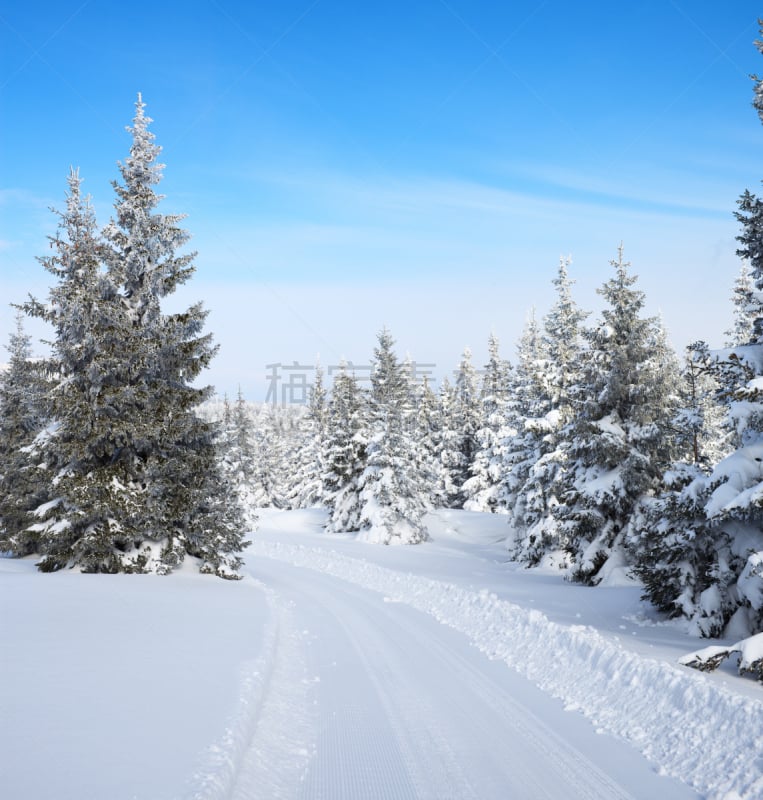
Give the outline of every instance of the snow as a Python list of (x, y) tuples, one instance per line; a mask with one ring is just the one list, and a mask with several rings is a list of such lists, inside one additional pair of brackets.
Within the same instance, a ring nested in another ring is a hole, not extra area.
[(763, 554), (759, 552), (754, 552), (748, 556), (747, 560), (737, 583), (740, 592), (749, 602), (751, 607), (756, 610), (763, 608), (763, 581), (760, 576), (763, 572)]
[[(42, 576), (30, 560), (0, 559), (0, 780), (4, 796), (62, 800), (86, 797), (216, 800), (239, 798), (537, 798), (757, 798), (763, 795), (763, 767), (759, 759), (763, 722), (763, 688), (728, 667), (706, 675), (677, 664), (694, 642), (680, 623), (662, 624), (639, 597), (640, 589), (614, 569), (608, 586), (591, 589), (563, 582), (555, 568), (525, 570), (505, 561), (505, 516), (446, 510), (424, 518), (433, 541), (414, 547), (379, 547), (347, 534), (325, 534), (323, 510), (263, 511), (241, 582), (220, 581), (185, 569), (170, 577), (85, 575), (72, 571)], [(740, 655), (748, 664), (763, 656), (763, 640), (740, 644)]]
[(763, 658), (763, 634), (758, 634), (753, 636), (749, 637), (738, 644), (741, 655), (740, 668), (745, 669), (755, 662)]
[(752, 370), (754, 374), (759, 375), (763, 374), (763, 349), (756, 344), (751, 345), (738, 345), (730, 348), (716, 349), (712, 351), (717, 360), (721, 362), (728, 362), (732, 355)]
[(84, 575), (78, 572), (43, 574), (35, 572), (33, 561), (0, 559), (0, 727), (0, 781), (2, 797), (61, 800), (103, 797), (118, 800), (139, 797), (157, 800), (193, 794), (196, 773), (220, 761), (209, 747), (226, 748), (229, 725), (233, 733), (248, 724), (246, 708), (240, 707), (241, 688), (255, 684), (268, 644), (266, 596), (252, 583), (223, 581), (186, 572), (169, 578), (134, 575)]
[(734, 508), (743, 508), (758, 501), (763, 495), (763, 442), (757, 442), (733, 453), (718, 464), (713, 471), (713, 479), (725, 481), (712, 494), (705, 508), (708, 519)]

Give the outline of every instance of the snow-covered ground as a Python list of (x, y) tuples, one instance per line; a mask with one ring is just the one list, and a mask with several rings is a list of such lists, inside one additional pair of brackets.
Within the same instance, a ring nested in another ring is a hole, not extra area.
[(121, 798), (224, 800), (235, 798), (673, 798), (763, 798), (763, 687), (736, 674), (731, 663), (709, 676), (678, 665), (677, 658), (699, 646), (676, 624), (658, 624), (633, 584), (589, 589), (567, 584), (551, 571), (524, 570), (505, 561), (505, 518), (466, 512), (439, 512), (426, 518), (433, 541), (416, 547), (382, 547), (322, 532), (322, 511), (263, 512), (241, 582), (223, 582), (186, 571), (173, 577), (37, 574), (31, 561), (0, 561), (0, 796), (11, 799)]

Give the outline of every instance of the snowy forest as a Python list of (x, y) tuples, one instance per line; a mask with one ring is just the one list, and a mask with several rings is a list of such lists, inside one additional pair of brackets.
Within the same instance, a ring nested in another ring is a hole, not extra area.
[[(213, 389), (196, 384), (216, 350), (201, 303), (169, 314), (163, 300), (195, 272), (181, 216), (159, 213), (160, 153), (139, 95), (131, 131), (132, 145), (115, 182), (114, 217), (102, 228), (74, 170), (49, 254), (39, 260), (54, 282), (48, 298), (18, 302), (18, 325), (8, 344), (9, 365), (0, 378), (0, 549), (13, 557), (33, 557), (44, 573), (77, 566), (82, 572), (172, 572), (186, 560), (205, 572), (234, 579), (259, 509), (326, 507), (328, 533), (355, 532), (367, 543), (415, 545), (428, 539), (424, 515), (432, 508), (458, 508), (506, 516), (506, 555), (527, 566), (555, 566), (566, 579), (595, 587), (625, 573), (642, 581), (645, 597), (667, 617), (685, 617), (698, 637), (743, 636), (763, 630), (763, 200), (745, 190), (738, 203), (740, 273), (732, 292), (731, 327), (724, 343), (697, 341), (677, 355), (660, 320), (645, 314), (645, 299), (621, 245), (614, 255), (607, 279), (598, 290), (605, 307), (596, 320), (574, 300), (570, 260), (561, 259), (553, 281), (556, 302), (543, 318), (529, 317), (512, 359), (502, 356), (497, 338), (489, 336), (489, 362), (476, 366), (466, 348), (452, 380), (443, 381), (437, 392), (397, 355), (391, 331), (379, 331), (368, 387), (347, 367), (336, 372), (329, 387), (319, 366), (305, 408), (213, 399)], [(36, 358), (24, 317), (43, 319), (52, 331), (49, 355)], [(753, 104), (763, 122), (763, 82), (756, 80)]]

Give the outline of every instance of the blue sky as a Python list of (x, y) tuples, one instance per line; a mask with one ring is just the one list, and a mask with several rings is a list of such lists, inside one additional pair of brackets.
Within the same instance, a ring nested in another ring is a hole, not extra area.
[(648, 311), (662, 315), (677, 348), (699, 337), (719, 346), (731, 319), (728, 297), (737, 272), (735, 202), (742, 190), (759, 188), (761, 124), (752, 108), (750, 73), (763, 72), (763, 59), (752, 44), (758, 33), (756, 4), (649, 0), (642, 3), (480, 2), (445, 0), (375, 3), (316, 0), (235, 3), (230, 0), (125, 4), (61, 1), (0, 4), (0, 274), (5, 302), (0, 310), (0, 336), (5, 342), (13, 320), (7, 303), (46, 293), (49, 278), (34, 258), (44, 254), (56, 221), (48, 207), (62, 207), (68, 166), (78, 166), (102, 224), (110, 216), (117, 160), (126, 157), (135, 95), (142, 92), (166, 166), (163, 210), (187, 213), (199, 271), (175, 302), (205, 300), (221, 351), (207, 377), (222, 392), (235, 393), (238, 383), (251, 400), (265, 399), (267, 363), (369, 361), (377, 332), (385, 323), (414, 360), (435, 364), (438, 376), (454, 368), (465, 345), (483, 362), (491, 329), (510, 359), (530, 306), (542, 315), (553, 300), (552, 281), (560, 255), (572, 255), (577, 301), (588, 310), (600, 308), (595, 290), (607, 277), (620, 240), (647, 296)]

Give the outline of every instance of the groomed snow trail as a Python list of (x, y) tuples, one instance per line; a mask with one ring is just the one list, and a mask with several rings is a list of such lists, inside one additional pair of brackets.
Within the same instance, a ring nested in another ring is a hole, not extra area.
[[(389, 571), (324, 551), (259, 542), (254, 545), (250, 569), (290, 611), (294, 624), (305, 638), (307, 672), (311, 693), (301, 724), (313, 720), (316, 744), (295, 794), (277, 782), (278, 765), (251, 786), (253, 798), (300, 798), (304, 800), (381, 800), (491, 798), (617, 800), (628, 798), (695, 798), (687, 787), (657, 775), (635, 751), (596, 733), (580, 715), (569, 714), (503, 663), (489, 660), (459, 634), (401, 600), (362, 585), (368, 569)], [(358, 580), (342, 580), (326, 566), (339, 560)], [(295, 763), (285, 763), (280, 766), (293, 776)]]

